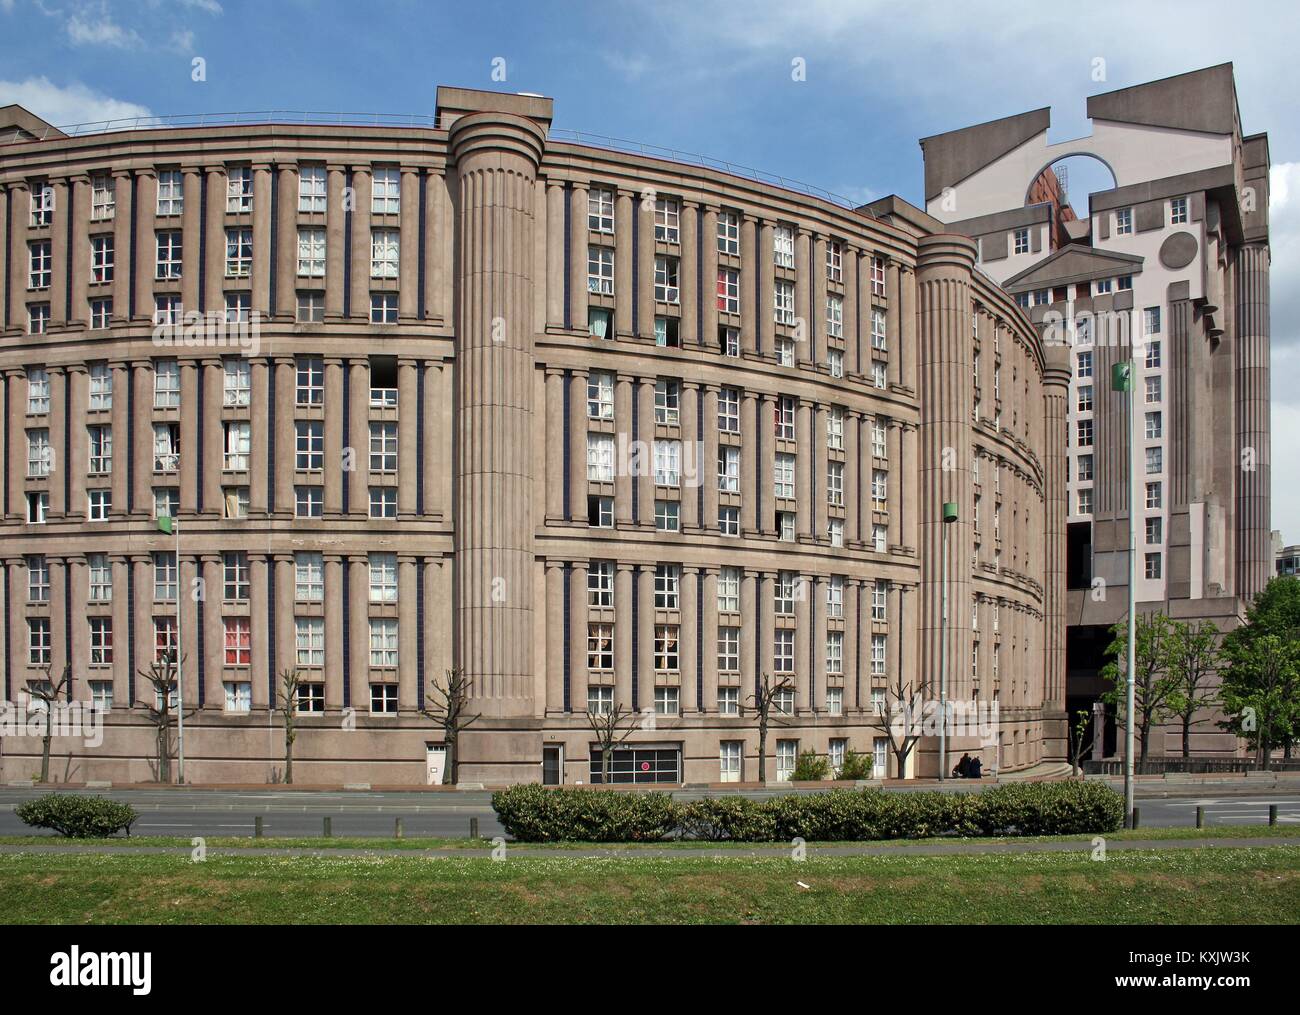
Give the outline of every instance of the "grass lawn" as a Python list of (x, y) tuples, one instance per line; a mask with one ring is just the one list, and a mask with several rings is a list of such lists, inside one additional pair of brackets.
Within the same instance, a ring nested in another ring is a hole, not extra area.
[(1263, 848), (1114, 851), (1104, 862), (1093, 861), (1087, 848), (1048, 854), (941, 856), (826, 857), (797, 862), (785, 858), (704, 857), (532, 858), (515, 849), (503, 863), (476, 857), (359, 856), (293, 857), (212, 854), (195, 864), (187, 853), (134, 855), (0, 853), (0, 910), (10, 923), (705, 923), (1293, 923), (1300, 919), (1300, 846)]

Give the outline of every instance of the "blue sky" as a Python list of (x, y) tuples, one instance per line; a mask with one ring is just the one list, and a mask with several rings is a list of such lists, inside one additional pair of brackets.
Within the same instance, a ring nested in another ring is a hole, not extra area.
[[(1086, 134), (1085, 96), (1226, 61), (1234, 61), (1244, 129), (1269, 132), (1273, 165), (1274, 431), (1274, 524), (1290, 542), (1300, 542), (1300, 386), (1290, 380), (1300, 362), (1300, 128), (1292, 106), (1300, 88), (1300, 64), (1290, 52), (1300, 21), (1293, 2), (1101, 1), (1075, 5), (1003, 0), (975, 3), (862, 0), (586, 2), (465, 2), (273, 0), (0, 0), (0, 104), (17, 101), (57, 125), (124, 115), (287, 109), (431, 114), (438, 83), (541, 93), (556, 99), (556, 126), (599, 133), (727, 159), (865, 201), (892, 192), (919, 203), (922, 169), (918, 137), (1041, 106), (1053, 106), (1053, 141)], [(206, 81), (192, 81), (192, 60), (206, 62)], [(804, 61), (806, 80), (792, 79), (795, 59)], [(503, 60), (506, 79), (492, 79)], [(1105, 80), (1094, 80), (1100, 59)]]

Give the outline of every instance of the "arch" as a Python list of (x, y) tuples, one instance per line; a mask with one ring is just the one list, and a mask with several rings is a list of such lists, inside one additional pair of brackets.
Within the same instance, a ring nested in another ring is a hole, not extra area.
[(1053, 153), (1050, 159), (1039, 167), (1037, 171), (1032, 174), (1025, 186), (1025, 193), (1024, 204), (1028, 207), (1030, 195), (1035, 184), (1044, 173), (1059, 163), (1076, 158), (1086, 158), (1100, 163), (1110, 174), (1113, 187), (1119, 187), (1119, 177), (1110, 161), (1104, 156), (1086, 148), (1078, 148), (1057, 153)]

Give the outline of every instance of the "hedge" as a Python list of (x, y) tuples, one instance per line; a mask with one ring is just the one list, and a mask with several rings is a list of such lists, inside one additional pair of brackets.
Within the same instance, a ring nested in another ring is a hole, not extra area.
[(70, 794), (52, 793), (23, 803), (14, 811), (22, 821), (31, 827), (51, 829), (66, 837), (77, 838), (107, 837), (123, 830), (129, 835), (131, 826), (139, 816), (131, 806), (102, 797), (89, 797)]
[(727, 796), (677, 803), (667, 793), (553, 788), (529, 784), (493, 793), (492, 805), (506, 831), (517, 841), (648, 842), (672, 837), (708, 841), (858, 841), (946, 836), (1018, 836), (1110, 832), (1122, 826), (1123, 798), (1103, 784), (1090, 782), (1056, 782), (998, 786), (983, 792), (957, 793), (841, 789), (817, 794), (787, 794), (767, 799)]

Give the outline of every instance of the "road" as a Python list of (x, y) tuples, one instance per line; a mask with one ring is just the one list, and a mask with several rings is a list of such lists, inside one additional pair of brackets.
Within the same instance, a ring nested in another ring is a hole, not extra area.
[[(477, 818), (479, 835), (492, 836), (503, 833), (490, 806), (490, 792), (417, 792), (216, 790), (188, 789), (116, 789), (98, 792), (134, 806), (141, 816), (133, 830), (138, 835), (173, 836), (252, 836), (255, 816), (262, 816), (265, 836), (320, 836), (324, 817), (329, 816), (334, 836), (392, 836), (396, 817), (402, 817), (405, 836), (468, 837), (471, 818)], [(1204, 795), (1177, 797), (1138, 796), (1141, 827), (1193, 826), (1196, 806), (1206, 807), (1206, 825), (1266, 824), (1269, 804), (1278, 805), (1279, 824), (1300, 826), (1300, 797), (1291, 789), (1244, 794), (1223, 793), (1217, 797), (1209, 787)], [(13, 812), (15, 807), (42, 791), (23, 788), (0, 788), (0, 835), (31, 834)], [(695, 799), (709, 794), (705, 790), (675, 790), (677, 799)], [(765, 797), (790, 790), (745, 790), (746, 796)]]

